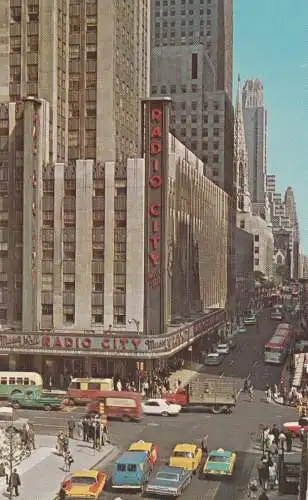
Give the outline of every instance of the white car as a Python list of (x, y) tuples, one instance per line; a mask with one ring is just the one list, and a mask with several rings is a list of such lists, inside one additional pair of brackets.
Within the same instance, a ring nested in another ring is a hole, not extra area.
[(222, 355), (226, 355), (230, 353), (230, 346), (228, 344), (224, 343), (217, 345), (216, 350), (217, 353)]
[(173, 416), (177, 416), (181, 410), (181, 405), (171, 403), (163, 399), (147, 399), (142, 405), (144, 414), (149, 415)]

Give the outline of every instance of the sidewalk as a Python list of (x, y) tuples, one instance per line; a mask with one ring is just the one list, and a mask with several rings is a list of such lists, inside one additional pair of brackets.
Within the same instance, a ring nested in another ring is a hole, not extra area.
[[(55, 451), (55, 446), (56, 438), (52, 436), (37, 435), (36, 439), (37, 449), (32, 452), (31, 456), (23, 461), (17, 468), (21, 478), (20, 500), (54, 500), (58, 493), (61, 483), (68, 473), (63, 471), (63, 458), (57, 455)], [(87, 444), (82, 441), (74, 440), (70, 440), (70, 448), (74, 461), (72, 467), (72, 471), (94, 468), (100, 462), (104, 460), (109, 460), (117, 454), (117, 448), (109, 444), (104, 446), (101, 452), (95, 451)], [(5, 479), (0, 479), (0, 498), (8, 498), (6, 491)]]

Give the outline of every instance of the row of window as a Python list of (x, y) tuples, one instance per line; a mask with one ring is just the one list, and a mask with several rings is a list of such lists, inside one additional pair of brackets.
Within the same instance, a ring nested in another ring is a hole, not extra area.
[[(194, 5), (203, 5), (205, 4), (210, 5), (212, 4), (212, 0), (181, 0), (181, 5), (187, 5), (185, 4)], [(176, 0), (156, 0), (155, 3), (155, 7), (158, 8), (162, 7), (175, 6), (176, 2)]]
[[(204, 31), (203, 29), (197, 30), (199, 31), (194, 31), (188, 28), (188, 30), (181, 29), (180, 35), (182, 38), (191, 37), (195, 36), (195, 37), (199, 38), (207, 37), (211, 37), (211, 30), (208, 30)], [(156, 41), (162, 39), (163, 39), (163, 43), (167, 44), (168, 42), (167, 41), (168, 37), (172, 38), (176, 38), (180, 34), (175, 31), (171, 30), (170, 33), (164, 29), (161, 31), (156, 29), (155, 32), (155, 37)], [(211, 43), (207, 44), (207, 49), (211, 48)]]
[[(208, 16), (212, 15), (212, 10), (208, 7), (206, 10), (202, 8), (198, 11), (198, 13), (196, 9), (188, 9), (182, 8), (180, 11), (180, 15), (183, 16), (193, 16), (197, 18), (198, 20), (198, 16), (202, 16), (206, 14)], [(176, 9), (172, 8), (171, 8), (169, 12), (167, 9), (163, 9), (162, 12), (160, 10), (156, 10), (155, 15), (156, 21), (162, 15), (163, 17), (167, 17), (169, 16), (173, 17), (177, 15)]]

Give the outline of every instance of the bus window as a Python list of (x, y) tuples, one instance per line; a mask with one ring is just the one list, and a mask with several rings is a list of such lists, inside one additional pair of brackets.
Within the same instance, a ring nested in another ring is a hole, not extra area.
[(17, 377), (16, 382), (17, 384), (22, 385), (23, 385), (23, 381), (22, 377)]
[(31, 380), (30, 382), (30, 386), (31, 385), (35, 386), (36, 385), (35, 381)]
[(100, 383), (94, 382), (89, 382), (88, 385), (88, 390), (100, 390)]
[(15, 385), (15, 377), (10, 377), (9, 380), (9, 384), (11, 385)]
[(71, 388), (69, 389), (80, 389), (80, 382), (71, 382), (69, 387)]
[(29, 385), (29, 378), (26, 377), (22, 380), (24, 380), (24, 385)]
[(7, 385), (7, 378), (5, 377), (1, 377), (1, 385)]

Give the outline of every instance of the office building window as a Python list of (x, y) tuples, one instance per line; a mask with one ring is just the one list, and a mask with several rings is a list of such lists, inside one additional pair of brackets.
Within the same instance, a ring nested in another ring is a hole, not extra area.
[(240, 223), (240, 228), (243, 229), (245, 228), (245, 220), (241, 220)]
[(192, 68), (191, 75), (192, 79), (197, 79), (198, 77), (198, 54), (192, 54)]
[(257, 259), (254, 259), (254, 262), (255, 266), (259, 266), (259, 259), (255, 258)]
[(259, 234), (255, 234), (257, 235), (254, 235), (254, 238), (255, 242), (259, 242)]

